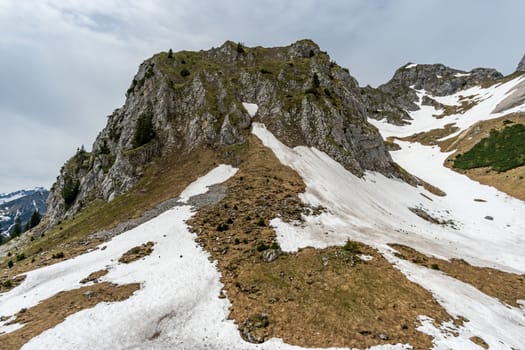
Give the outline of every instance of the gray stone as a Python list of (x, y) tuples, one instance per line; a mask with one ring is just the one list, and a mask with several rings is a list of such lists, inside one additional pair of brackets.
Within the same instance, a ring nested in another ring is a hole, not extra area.
[(242, 323), (239, 328), (242, 338), (247, 341), (253, 343), (262, 343), (266, 340), (267, 334), (266, 329), (269, 325), (269, 320), (267, 314), (259, 314), (248, 317)]
[(263, 261), (264, 261), (269, 263), (275, 261), (282, 253), (283, 252), (279, 249), (270, 249), (263, 251), (262, 256)]

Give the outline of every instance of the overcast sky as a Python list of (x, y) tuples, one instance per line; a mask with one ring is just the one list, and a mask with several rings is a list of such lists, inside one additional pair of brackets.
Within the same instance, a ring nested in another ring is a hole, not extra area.
[(357, 0), (239, 1), (157, 0), (142, 1), (110, 0), (0, 0), (0, 193), (35, 186), (50, 187), (64, 162), (83, 144), (89, 150), (94, 139), (105, 124), (107, 115), (124, 103), (124, 95), (140, 63), (157, 51), (207, 49), (229, 40), (244, 42), (248, 46), (283, 46), (303, 38), (312, 38), (341, 65), (348, 68), (361, 85), (377, 85), (387, 81), (397, 68), (408, 62), (425, 63), (441, 63), (467, 71), (478, 66), (493, 67), (505, 74), (512, 73), (525, 50), (523, 20), (525, 1), (517, 0), (486, 1), (480, 0)]

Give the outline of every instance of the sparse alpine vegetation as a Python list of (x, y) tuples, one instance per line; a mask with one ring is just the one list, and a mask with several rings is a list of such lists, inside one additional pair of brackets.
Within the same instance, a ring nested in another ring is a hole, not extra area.
[(483, 167), (491, 167), (494, 171), (503, 172), (525, 164), (525, 125), (521, 124), (506, 126), (502, 131), (492, 130), (489, 137), (482, 139), (470, 150), (462, 154), (458, 154), (454, 162), (454, 168), (463, 169), (469, 169)]

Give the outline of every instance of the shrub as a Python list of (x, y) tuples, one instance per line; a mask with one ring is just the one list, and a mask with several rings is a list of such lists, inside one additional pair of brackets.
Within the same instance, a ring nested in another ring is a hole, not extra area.
[(319, 88), (320, 86), (320, 82), (319, 77), (317, 73), (314, 73), (313, 77), (312, 82), (314, 88)]
[(236, 51), (239, 53), (243, 53), (245, 52), (244, 48), (244, 44), (240, 42), (238, 42), (236, 47)]
[(258, 222), (257, 223), (258, 226), (262, 227), (266, 226), (265, 222), (263, 218), (259, 218)]
[(347, 240), (347, 241), (343, 247), (343, 250), (349, 252), (353, 254), (360, 254), (361, 252), (359, 246), (359, 245), (357, 242), (349, 240)]
[(153, 124), (153, 117), (152, 113), (144, 113), (138, 118), (137, 123), (135, 127), (135, 130), (133, 142), (133, 147), (136, 148), (141, 146), (151, 141), (156, 135)]
[(99, 154), (109, 154), (110, 152), (110, 150), (107, 144), (107, 140), (105, 139), (104, 138), (103, 143), (100, 147), (99, 152)]
[(21, 254), (16, 254), (16, 261), (20, 261), (25, 259), (26, 257), (24, 253), (19, 253)]
[(262, 243), (258, 245), (256, 249), (257, 249), (258, 252), (261, 252), (269, 249), (269, 246), (265, 245), (267, 244)]
[(233, 224), (233, 219), (229, 218), (228, 219), (226, 222), (226, 224), (231, 224), (229, 225)]
[(169, 59), (173, 58), (173, 52), (171, 48), (170, 48), (168, 52), (168, 58), (171, 58)]
[(280, 249), (280, 245), (278, 244), (279, 243), (274, 241), (270, 246), (270, 249)]
[(6, 280), (2, 283), (3, 287), (8, 288), (12, 287), (12, 283), (11, 280)]
[(65, 257), (63, 256), (65, 256), (63, 252), (62, 251), (60, 252), (54, 253), (52, 256), (53, 259), (60, 259)]
[(182, 77), (186, 77), (190, 75), (191, 74), (189, 70), (185, 68), (183, 68), (180, 73)]
[(218, 225), (216, 229), (218, 232), (222, 232), (227, 230), (229, 229), (229, 225), (225, 223), (222, 223), (218, 224)]
[(436, 270), (440, 270), (439, 265), (435, 263), (434, 263), (432, 264), (431, 265), (431, 269)]
[(8, 268), (12, 268), (14, 264), (12, 260), (9, 260), (7, 264)]
[(75, 200), (79, 192), (79, 187), (80, 183), (79, 180), (69, 175), (66, 175), (61, 193), (65, 203), (66, 207), (69, 207)]

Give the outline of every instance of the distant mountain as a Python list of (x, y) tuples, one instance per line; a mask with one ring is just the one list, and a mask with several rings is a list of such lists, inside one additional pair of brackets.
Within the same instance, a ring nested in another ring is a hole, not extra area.
[(12, 232), (16, 219), (19, 218), (21, 227), (24, 228), (35, 210), (43, 216), (47, 210), (46, 201), (49, 194), (49, 191), (41, 187), (31, 189), (26, 189), (4, 194), (0, 194), (0, 234), (5, 236)]

